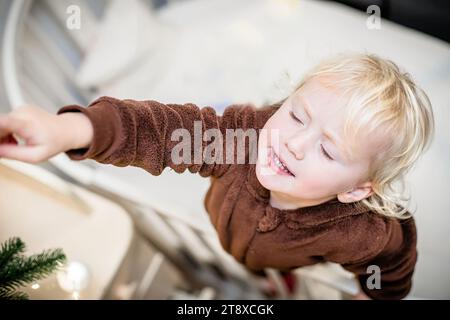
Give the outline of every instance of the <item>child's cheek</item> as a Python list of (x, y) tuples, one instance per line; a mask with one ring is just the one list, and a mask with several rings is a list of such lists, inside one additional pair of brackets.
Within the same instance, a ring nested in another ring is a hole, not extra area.
[(297, 184), (299, 185), (299, 189), (301, 189), (305, 192), (309, 194), (316, 194), (324, 192), (328, 192), (332, 185), (334, 181), (332, 179), (329, 175), (324, 175), (323, 172), (324, 171), (311, 169), (312, 170), (307, 170), (304, 174), (300, 173), (297, 178)]

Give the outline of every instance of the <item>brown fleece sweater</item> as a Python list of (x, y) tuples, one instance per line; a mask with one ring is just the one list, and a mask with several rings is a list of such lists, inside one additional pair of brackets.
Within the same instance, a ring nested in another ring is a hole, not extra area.
[[(203, 129), (219, 128), (224, 135), (226, 129), (250, 128), (261, 129), (278, 107), (274, 105), (257, 108), (252, 105), (231, 105), (219, 116), (212, 107), (199, 108), (193, 104), (164, 104), (154, 101), (119, 100), (111, 97), (100, 97), (86, 108), (76, 105), (62, 107), (57, 114), (68, 112), (82, 112), (91, 120), (94, 130), (94, 138), (89, 148), (66, 151), (67, 155), (73, 160), (93, 159), (101, 163), (122, 167), (131, 166), (141, 167), (153, 175), (160, 175), (167, 166), (181, 174), (187, 169), (204, 177), (211, 177), (211, 185), (204, 199), (204, 204), (224, 249), (253, 272), (258, 272), (267, 267), (276, 268), (283, 271), (326, 261), (338, 263), (357, 276), (362, 290), (372, 299), (399, 299), (405, 297), (410, 290), (417, 257), (416, 244), (416, 230), (413, 218), (402, 220), (387, 218), (353, 204), (343, 204), (336, 199), (314, 206), (288, 210), (281, 210), (269, 205), (270, 192), (259, 183), (255, 173), (255, 164), (206, 164), (174, 164), (171, 159), (171, 149), (180, 142), (171, 140), (171, 132), (178, 128), (186, 128), (193, 136), (195, 120), (202, 121)], [(373, 271), (366, 272), (369, 265), (377, 265), (381, 270), (381, 289), (369, 289), (366, 284)], [(204, 148), (209, 143), (205, 142), (199, 148)]]

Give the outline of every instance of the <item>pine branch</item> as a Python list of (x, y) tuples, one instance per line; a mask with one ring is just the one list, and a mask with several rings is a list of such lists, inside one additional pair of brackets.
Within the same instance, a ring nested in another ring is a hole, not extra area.
[(61, 249), (49, 250), (27, 257), (23, 254), (25, 251), (25, 244), (20, 238), (11, 238), (1, 245), (0, 252), (0, 300), (5, 299), (21, 300), (28, 299), (28, 295), (23, 292), (17, 291), (18, 288), (39, 280), (49, 275), (66, 261), (66, 257)]
[(27, 257), (23, 256), (13, 257), (0, 272), (0, 287), (13, 290), (17, 287), (25, 286), (26, 284), (34, 282), (43, 278), (49, 275), (58, 268), (59, 265), (66, 261), (66, 257), (61, 249), (57, 249), (53, 250), (48, 250), (38, 254)]
[(0, 252), (0, 270), (2, 270), (7, 263), (16, 255), (23, 253), (25, 250), (25, 243), (20, 239), (15, 237), (6, 241), (1, 245)]
[(0, 289), (0, 300), (28, 300), (28, 298), (29, 298), (27, 294), (23, 292), (19, 292), (12, 290), (5, 290), (1, 288)]

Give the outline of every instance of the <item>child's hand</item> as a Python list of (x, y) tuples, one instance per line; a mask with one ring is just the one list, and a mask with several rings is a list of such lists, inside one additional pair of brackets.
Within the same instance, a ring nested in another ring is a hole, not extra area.
[[(0, 115), (0, 159), (1, 157), (32, 163), (36, 163), (44, 161), (52, 157), (61, 152), (74, 148), (86, 147), (90, 142), (92, 138), (92, 127), (88, 118), (80, 113), (69, 113), (60, 115), (52, 114), (41, 108), (30, 106), (24, 106), (8, 114)], [(12, 134), (24, 141), (23, 145), (18, 144)]]

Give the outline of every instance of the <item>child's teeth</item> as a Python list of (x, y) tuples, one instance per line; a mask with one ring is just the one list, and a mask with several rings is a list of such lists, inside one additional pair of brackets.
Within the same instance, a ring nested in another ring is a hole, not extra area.
[(276, 155), (275, 156), (275, 162), (279, 168), (283, 170), (284, 172), (289, 173), (289, 171), (284, 166)]
[(275, 162), (278, 167), (283, 171), (287, 173), (290, 173), (290, 171), (284, 166), (276, 155), (275, 156)]
[(291, 174), (289, 170), (282, 164), (280, 160), (276, 154), (273, 154), (273, 158), (276, 165), (276, 166), (284, 172), (290, 174)]

